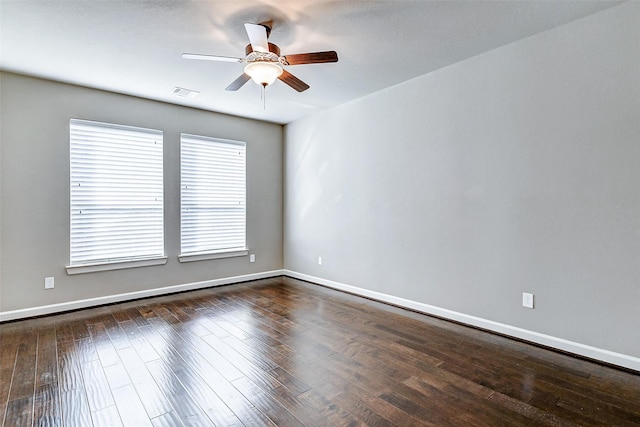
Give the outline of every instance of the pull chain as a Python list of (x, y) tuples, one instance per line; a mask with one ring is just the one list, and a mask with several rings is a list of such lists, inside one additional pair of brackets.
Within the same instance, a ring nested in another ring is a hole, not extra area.
[(263, 82), (262, 87), (261, 94), (261, 98), (263, 102), (263, 110), (266, 110), (266, 90), (267, 84)]

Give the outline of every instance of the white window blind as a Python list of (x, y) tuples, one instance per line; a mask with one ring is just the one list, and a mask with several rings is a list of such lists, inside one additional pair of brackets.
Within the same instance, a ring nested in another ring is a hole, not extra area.
[(114, 263), (146, 259), (164, 256), (163, 195), (163, 131), (71, 119), (70, 124), (71, 217), (71, 244), (70, 259), (71, 265)]
[(181, 134), (181, 249), (182, 255), (237, 251), (246, 249), (246, 164), (245, 143), (185, 134)]

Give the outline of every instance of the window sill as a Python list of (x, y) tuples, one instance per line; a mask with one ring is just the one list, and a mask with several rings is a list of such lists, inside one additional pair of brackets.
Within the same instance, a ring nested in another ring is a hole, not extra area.
[(124, 269), (149, 266), (158, 265), (164, 265), (167, 261), (167, 257), (156, 257), (158, 258), (153, 258), (133, 260), (106, 263), (84, 264), (66, 266), (67, 275), (72, 275), (104, 271)]
[(185, 254), (179, 255), (179, 260), (181, 263), (188, 262), (217, 259), (235, 257), (239, 257), (248, 255), (249, 249), (240, 249), (238, 250), (230, 250), (215, 252), (199, 253), (189, 254)]

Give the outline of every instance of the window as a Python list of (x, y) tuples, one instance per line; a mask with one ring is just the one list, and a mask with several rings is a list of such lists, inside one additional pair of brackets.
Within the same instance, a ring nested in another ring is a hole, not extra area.
[(163, 184), (163, 131), (70, 119), (70, 167), (71, 201), (70, 266), (66, 269), (70, 274), (164, 263)]
[(246, 209), (245, 205), (246, 189), (245, 143), (185, 134), (181, 134), (181, 262), (232, 256), (247, 255), (246, 240)]

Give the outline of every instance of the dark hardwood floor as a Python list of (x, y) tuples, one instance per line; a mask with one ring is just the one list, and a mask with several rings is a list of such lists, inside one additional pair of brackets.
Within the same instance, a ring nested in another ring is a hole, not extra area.
[(277, 278), (154, 298), (0, 325), (0, 418), (3, 426), (232, 426), (358, 426), (482, 425), (487, 426), (640, 425), (640, 376), (557, 353), (495, 335), (288, 278)]

